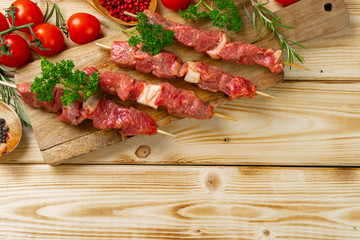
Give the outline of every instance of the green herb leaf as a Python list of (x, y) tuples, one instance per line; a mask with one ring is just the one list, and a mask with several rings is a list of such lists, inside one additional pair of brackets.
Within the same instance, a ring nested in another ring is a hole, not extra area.
[[(189, 5), (186, 11), (179, 10), (179, 14), (185, 19), (207, 18), (211, 19), (212, 24), (217, 27), (221, 28), (226, 26), (227, 29), (232, 31), (237, 32), (241, 30), (243, 21), (233, 0), (215, 0), (217, 10), (213, 6), (213, 1), (210, 6), (203, 0), (200, 0), (197, 4), (193, 5), (193, 4)], [(199, 8), (201, 4), (205, 6), (209, 11), (209, 12), (206, 11), (200, 12)]]
[[(24, 104), (19, 93), (15, 89), (4, 85), (0, 85), (0, 92), (1, 100), (9, 105), (9, 106), (13, 107), (15, 111), (19, 116), (22, 122), (23, 123), (28, 125), (31, 126), (31, 124), (27, 115)], [(0, 66), (0, 81), (6, 82), (14, 84), (14, 83), (15, 82), (5, 75), (4, 71)]]
[[(294, 27), (288, 26), (280, 23), (280, 17), (276, 16), (275, 14), (265, 7), (269, 2), (269, 0), (265, 1), (264, 3), (260, 2), (256, 2), (251, 0), (251, 2), (253, 13), (253, 24), (256, 30), (258, 30), (259, 26), (256, 26), (255, 21), (258, 17), (260, 19), (259, 23), (263, 23), (262, 24), (264, 28), (258, 38), (251, 43), (254, 43), (261, 39), (264, 35), (267, 30), (270, 30), (272, 33), (270, 37), (271, 38), (276, 35), (278, 37), (280, 44), (280, 49), (287, 53), (287, 62), (293, 63), (297, 60), (304, 64), (304, 59), (289, 43), (293, 43), (305, 49), (307, 48), (301, 44), (287, 38), (279, 31), (278, 27), (290, 29), (294, 29)], [(244, 9), (245, 7), (245, 1), (243, 1)]]
[(148, 22), (147, 16), (144, 13), (140, 12), (138, 14), (138, 23), (135, 29), (141, 34), (132, 36), (128, 42), (131, 45), (136, 46), (143, 43), (142, 50), (148, 52), (152, 55), (159, 54), (162, 49), (166, 46), (171, 46), (174, 42), (174, 38), (175, 36), (173, 31), (168, 31), (163, 29), (161, 25), (153, 25)]
[(53, 4), (51, 9), (49, 13), (49, 0), (46, 0), (46, 10), (44, 16), (44, 22), (47, 22), (52, 16), (55, 11), (55, 18), (56, 26), (60, 28), (65, 36), (68, 37), (69, 33), (68, 32), (68, 28), (65, 20), (58, 5), (53, 1), (52, 0), (52, 4)]
[(66, 106), (71, 104), (80, 99), (83, 101), (87, 100), (93, 92), (99, 92), (98, 86), (99, 78), (98, 73), (94, 73), (89, 77), (85, 72), (77, 70), (73, 72), (74, 67), (74, 63), (70, 60), (65, 61), (65, 60), (55, 64), (43, 58), (41, 65), (42, 74), (40, 77), (36, 77), (31, 87), (32, 92), (36, 93), (36, 97), (39, 101), (46, 102), (51, 102), (53, 99), (53, 93), (54, 87), (58, 84), (62, 84), (64, 88), (64, 94), (62, 97), (62, 103)]

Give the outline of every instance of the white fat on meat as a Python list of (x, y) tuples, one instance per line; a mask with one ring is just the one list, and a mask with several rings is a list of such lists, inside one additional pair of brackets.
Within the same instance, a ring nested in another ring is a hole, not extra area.
[(222, 51), (223, 48), (225, 47), (229, 40), (228, 39), (225, 33), (222, 33), (221, 37), (220, 42), (217, 46), (217, 47), (211, 50), (208, 50), (206, 53), (213, 59), (220, 59), (217, 54)]
[(279, 59), (282, 59), (282, 51), (281, 50), (277, 50), (277, 52), (276, 50), (274, 54), (275, 62), (279, 62)]
[(162, 88), (161, 86), (145, 83), (144, 82), (144, 87), (137, 100), (138, 103), (149, 106), (153, 108), (157, 109), (158, 106), (154, 104), (157, 98), (161, 92)]
[(188, 62), (187, 72), (184, 78), (185, 81), (192, 83), (196, 83), (200, 82), (201, 78), (200, 73), (198, 72), (194, 62)]

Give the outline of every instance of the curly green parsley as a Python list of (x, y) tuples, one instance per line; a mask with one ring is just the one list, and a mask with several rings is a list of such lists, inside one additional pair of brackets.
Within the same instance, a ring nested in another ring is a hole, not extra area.
[(173, 31), (164, 30), (161, 25), (153, 25), (148, 22), (147, 16), (143, 13), (139, 11), (137, 19), (139, 20), (136, 29), (139, 33), (139, 35), (134, 35), (128, 40), (129, 45), (137, 46), (139, 44), (143, 43), (142, 50), (147, 52), (153, 55), (159, 54), (162, 49), (166, 46), (170, 46), (173, 45), (175, 36)]
[(41, 66), (42, 73), (40, 77), (35, 77), (34, 81), (31, 87), (31, 91), (36, 94), (36, 98), (40, 101), (45, 102), (51, 102), (53, 99), (53, 91), (54, 87), (58, 84), (62, 84), (64, 88), (64, 94), (61, 98), (64, 105), (67, 106), (71, 104), (80, 99), (85, 102), (89, 98), (91, 94), (99, 92), (98, 84), (99, 80), (99, 76), (97, 72), (93, 73), (90, 77), (84, 72), (79, 70), (73, 71), (74, 67), (74, 63), (70, 60), (64, 60), (55, 64), (45, 59), (42, 59)]
[[(235, 32), (239, 32), (242, 28), (243, 22), (239, 12), (236, 5), (235, 5), (234, 1), (230, 0), (214, 0), (209, 6), (204, 0), (200, 0), (197, 4), (193, 5), (193, 4), (189, 5), (188, 9), (185, 11), (179, 10), (180, 15), (185, 19), (207, 18), (211, 19), (214, 26), (222, 28), (222, 27), (226, 26), (227, 29)], [(210, 12), (203, 11), (201, 13), (199, 9), (202, 3)], [(217, 9), (213, 6), (214, 2), (217, 3), (216, 7)]]

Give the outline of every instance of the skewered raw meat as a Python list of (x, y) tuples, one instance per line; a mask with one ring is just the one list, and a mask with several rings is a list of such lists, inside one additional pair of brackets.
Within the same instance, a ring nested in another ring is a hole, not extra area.
[(190, 47), (194, 47), (196, 51), (207, 54), (214, 59), (221, 59), (225, 61), (229, 61), (247, 65), (253, 65), (257, 64), (269, 68), (271, 72), (278, 73), (282, 71), (284, 67), (282, 60), (282, 51), (280, 50), (268, 49), (260, 48), (254, 44), (247, 44), (243, 42), (230, 42), (225, 33), (221, 31), (212, 31), (204, 29), (198, 29), (194, 27), (176, 23), (156, 13), (145, 10), (144, 12), (147, 16), (150, 23), (152, 24), (161, 25), (166, 30), (170, 30), (174, 31), (176, 41), (182, 44)]
[(76, 126), (86, 119), (90, 119), (93, 120), (93, 127), (101, 129), (116, 129), (123, 135), (153, 135), (157, 133), (156, 123), (150, 116), (134, 108), (128, 108), (117, 104), (109, 100), (101, 100), (94, 103), (82, 102), (79, 100), (68, 106), (64, 106), (61, 101), (61, 97), (63, 94), (63, 89), (55, 87), (53, 93), (53, 101), (48, 103), (37, 100), (34, 93), (32, 93), (30, 89), (32, 82), (25, 82), (27, 83), (18, 84), (17, 87), (18, 91), (21, 95), (22, 100), (29, 105), (38, 108), (42, 108), (49, 112), (54, 112), (59, 114), (58, 119), (61, 121), (69, 123)]
[(134, 79), (122, 73), (110, 72), (104, 72), (99, 74), (99, 87), (101, 91), (111, 94), (117, 95), (122, 100), (137, 101), (137, 102), (154, 108), (165, 107), (170, 114), (179, 117), (188, 117), (200, 119), (210, 119), (213, 115), (213, 107), (206, 104), (199, 99), (192, 91), (176, 88), (167, 82), (156, 85), (147, 83), (143, 81)]
[(115, 41), (113, 45), (111, 51), (111, 60), (120, 65), (121, 66), (135, 68), (137, 71), (145, 73), (152, 73), (160, 78), (167, 78), (182, 77), (178, 75), (182, 66), (181, 60), (174, 54), (170, 52), (163, 51), (155, 56), (152, 56), (148, 53), (141, 50), (141, 48), (129, 45), (127, 41), (123, 41), (119, 42)]
[(231, 100), (241, 97), (253, 98), (256, 94), (256, 87), (249, 81), (241, 77), (234, 77), (229, 74), (224, 72), (218, 66), (210, 66), (202, 62), (188, 62), (182, 65), (182, 61), (173, 53), (164, 51), (154, 56), (152, 56), (148, 53), (141, 50), (141, 45), (136, 47), (129, 45), (127, 41), (115, 41), (111, 49), (111, 60), (124, 67), (128, 67), (135, 68), (139, 71), (145, 73), (151, 73), (160, 78), (169, 78), (184, 77), (185, 81), (197, 84), (200, 88), (214, 92), (221, 91), (228, 95)]

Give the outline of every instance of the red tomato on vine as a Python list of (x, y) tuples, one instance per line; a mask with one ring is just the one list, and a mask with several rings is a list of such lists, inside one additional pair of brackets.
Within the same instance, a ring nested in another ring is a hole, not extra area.
[[(36, 26), (33, 30), (35, 34), (36, 37), (41, 40), (42, 46), (49, 50), (42, 50), (41, 51), (39, 47), (34, 48), (34, 46), (32, 46), (35, 52), (36, 52), (41, 55), (46, 56), (50, 56), (55, 54), (61, 51), (63, 48), (65, 44), (64, 37), (61, 30), (56, 26), (51, 24), (46, 23), (42, 23), (42, 24)], [(32, 41), (34, 40), (34, 36), (30, 34), (30, 40)]]
[[(43, 14), (37, 4), (29, 0), (17, 0), (12, 4), (16, 7), (15, 16), (15, 26), (19, 26), (31, 23), (34, 23), (33, 27), (39, 24), (43, 23)], [(29, 33), (30, 32), (28, 28), (18, 30), (20, 31)], [(12, 25), (12, 18), (10, 17), (9, 16), (8, 20)]]
[(3, 13), (0, 12), (0, 32), (4, 31), (8, 29), (9, 29), (9, 25), (8, 22)]
[[(10, 45), (10, 49), (9, 52), (11, 56), (5, 54), (1, 57), (0, 58), (0, 63), (8, 67), (19, 67), (27, 63), (30, 57), (30, 50), (28, 44), (25, 39), (18, 35), (14, 34), (5, 34), (7, 35), (1, 37), (4, 39), (5, 44), (6, 44)], [(1, 47), (1, 42), (0, 45)], [(1, 51), (0, 54), (1, 56)]]

